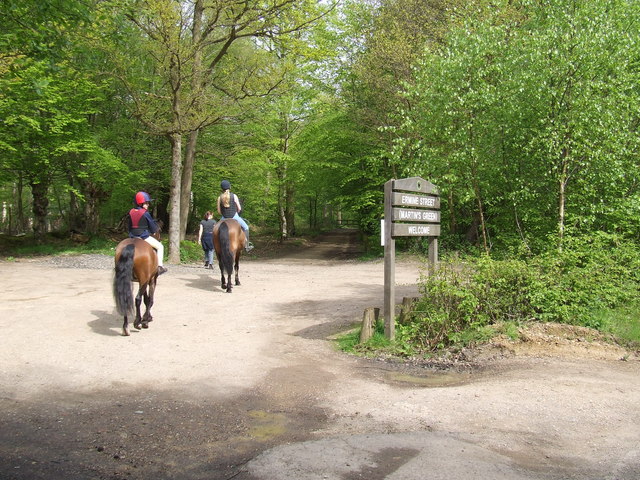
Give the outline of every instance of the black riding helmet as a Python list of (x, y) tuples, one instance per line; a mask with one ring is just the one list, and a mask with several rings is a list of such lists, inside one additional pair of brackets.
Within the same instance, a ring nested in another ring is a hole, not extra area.
[(231, 185), (229, 181), (227, 180), (223, 180), (220, 185), (222, 190), (229, 190), (231, 187)]

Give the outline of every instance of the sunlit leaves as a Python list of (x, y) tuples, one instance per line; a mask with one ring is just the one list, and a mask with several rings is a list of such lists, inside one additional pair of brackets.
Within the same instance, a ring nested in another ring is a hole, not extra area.
[[(618, 205), (628, 214), (628, 206), (623, 208), (621, 198), (638, 194), (637, 164), (639, 103), (637, 59), (640, 55), (637, 31), (639, 8), (637, 2), (617, 1), (578, 3), (559, 0), (541, 3), (526, 1), (493, 3), (490, 9), (470, 8), (440, 50), (428, 50), (415, 70), (415, 88), (409, 87), (409, 101), (415, 102), (414, 108), (402, 113), (403, 122), (395, 152), (398, 163), (404, 159), (407, 173), (429, 177), (458, 200), (459, 208), (464, 206), (472, 181), (478, 181), (494, 236), (518, 229), (524, 242), (554, 231), (558, 222), (571, 229), (610, 229)], [(638, 234), (640, 227), (636, 221), (633, 231)]]

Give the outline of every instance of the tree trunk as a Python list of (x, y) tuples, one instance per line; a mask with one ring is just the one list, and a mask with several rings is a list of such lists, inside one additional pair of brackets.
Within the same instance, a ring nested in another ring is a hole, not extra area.
[(566, 146), (562, 151), (562, 157), (561, 176), (559, 182), (559, 191), (558, 206), (559, 210), (558, 221), (558, 248), (561, 252), (563, 244), (565, 230), (566, 202), (566, 186), (568, 178), (568, 149)]
[(490, 253), (489, 251), (485, 219), (483, 209), (483, 204), (481, 195), (479, 187), (474, 180), (474, 190), (476, 195), (480, 225), (481, 235), (482, 233), (483, 246), (486, 254)]
[(317, 192), (313, 197), (309, 196), (309, 228), (314, 230), (317, 226), (317, 213), (318, 197)]
[[(473, 151), (471, 154), (471, 164), (472, 186), (477, 202), (480, 224), (480, 228), (482, 236), (484, 250), (486, 254), (490, 254), (488, 245), (487, 232), (484, 214), (484, 209), (479, 181), (478, 162), (476, 155)], [(474, 145), (474, 123), (472, 120), (469, 130), (470, 145)], [(472, 119), (475, 119), (475, 115), (472, 115)]]
[[(74, 231), (81, 232), (85, 231), (86, 225), (86, 218), (83, 218), (77, 195), (72, 187), (69, 191), (69, 201), (68, 225), (69, 231)], [(67, 175), (69, 185), (73, 187), (75, 182), (70, 171)]]
[(317, 192), (316, 192), (313, 199), (313, 227), (315, 230), (318, 226), (318, 196)]
[(457, 218), (455, 210), (455, 202), (453, 194), (453, 189), (449, 187), (447, 195), (448, 200), (449, 220), (449, 230), (451, 234), (457, 234), (458, 229)]
[(288, 221), (287, 189), (287, 165), (285, 160), (283, 163), (276, 168), (276, 172), (278, 183), (278, 211), (280, 231), (280, 240), (281, 242), (287, 239), (289, 234)]
[(180, 219), (181, 207), (180, 209), (182, 168), (183, 164), (182, 159), (182, 135), (178, 133), (168, 135), (172, 148), (172, 164), (169, 209), (169, 246), (168, 261), (171, 263), (180, 263), (180, 241), (181, 237), (180, 228)]
[(279, 206), (280, 231), (280, 240), (281, 242), (287, 239), (287, 220), (284, 206), (280, 203)]
[(99, 187), (94, 184), (89, 182), (82, 185), (82, 189), (85, 199), (83, 211), (83, 216), (85, 220), (84, 224), (86, 233), (93, 235), (98, 234), (100, 229), (100, 212), (99, 207), (102, 202), (109, 197), (109, 194), (104, 191)]
[(288, 236), (295, 236), (295, 219), (294, 190), (294, 186), (288, 181), (285, 187), (286, 207), (285, 215), (287, 220), (287, 232)]
[(100, 220), (98, 205), (98, 199), (94, 196), (85, 196), (84, 212), (84, 216), (86, 220), (85, 227), (86, 233), (93, 235), (97, 234), (99, 230)]
[(186, 148), (184, 164), (182, 174), (181, 189), (180, 212), (180, 230), (181, 240), (185, 239), (188, 222), (189, 218), (191, 202), (191, 191), (197, 141), (199, 134), (199, 129), (189, 133), (188, 142)]
[(17, 198), (16, 211), (15, 217), (16, 217), (16, 233), (22, 233), (26, 232), (27, 228), (27, 224), (23, 209), (24, 208), (23, 201), (23, 180), (22, 173), (20, 173), (17, 184), (16, 185), (15, 198)]
[(35, 237), (37, 243), (43, 243), (47, 230), (47, 217), (49, 200), (47, 195), (48, 191), (48, 183), (42, 182), (36, 183), (32, 182), (30, 185), (32, 190), (33, 202), (33, 208), (34, 220), (33, 229)]
[[(191, 205), (191, 191), (195, 161), (196, 148), (200, 129), (198, 128), (189, 132), (181, 180), (180, 211), (180, 240), (185, 240)], [(196, 0), (194, 4), (192, 28), (192, 44), (194, 47), (193, 70), (193, 75), (191, 81), (191, 87), (194, 94), (194, 106), (195, 110), (199, 110), (198, 106), (203, 88), (202, 83), (202, 50), (199, 46), (202, 40), (202, 21), (204, 13), (204, 4), (203, 0)]]

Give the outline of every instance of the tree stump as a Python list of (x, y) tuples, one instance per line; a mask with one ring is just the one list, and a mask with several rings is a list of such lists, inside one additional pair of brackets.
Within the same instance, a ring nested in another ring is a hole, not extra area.
[(372, 337), (375, 329), (375, 326), (379, 317), (380, 308), (369, 307), (364, 310), (362, 324), (360, 335), (360, 343), (366, 342), (368, 340)]
[(419, 299), (419, 297), (403, 297), (403, 300), (398, 321), (399, 324), (404, 324), (409, 318), (414, 308), (415, 304)]

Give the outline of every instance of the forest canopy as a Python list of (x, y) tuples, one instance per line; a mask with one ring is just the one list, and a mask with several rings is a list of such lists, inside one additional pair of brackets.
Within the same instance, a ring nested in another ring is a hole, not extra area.
[(419, 175), (438, 186), (442, 195), (442, 245), (451, 249), (476, 247), (485, 252), (541, 251), (561, 248), (567, 238), (603, 232), (638, 241), (640, 235), (639, 148), (640, 92), (639, 3), (631, 0), (566, 1), (354, 0), (283, 0), (279, 2), (223, 0), (1, 0), (3, 15), (0, 19), (0, 227), (5, 234), (32, 234), (41, 239), (49, 231), (80, 231), (92, 236), (118, 229), (136, 191), (145, 190), (154, 198), (153, 213), (167, 225), (170, 261), (180, 261), (180, 243), (215, 202), (221, 179), (229, 179), (243, 203), (248, 221), (284, 241), (298, 232), (318, 230), (342, 221), (357, 225), (364, 235), (377, 236), (383, 207), (383, 185), (388, 179)]

